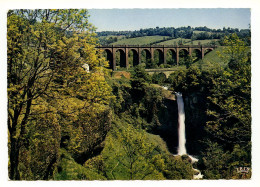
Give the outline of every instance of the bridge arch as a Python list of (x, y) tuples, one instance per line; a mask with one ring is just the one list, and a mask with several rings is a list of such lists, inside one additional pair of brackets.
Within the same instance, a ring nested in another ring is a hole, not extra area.
[(159, 66), (160, 65), (164, 63), (164, 52), (160, 49), (155, 49), (154, 51), (154, 55), (153, 60), (154, 58), (154, 63)]
[(126, 56), (125, 51), (121, 49), (117, 49), (116, 52), (116, 66), (122, 67), (124, 68), (128, 67), (126, 65)]
[(138, 51), (135, 49), (130, 49), (128, 52), (128, 59), (129, 65), (133, 67), (138, 65), (139, 63), (139, 58)]
[(205, 49), (204, 50), (204, 56), (210, 52), (214, 50), (211, 48), (207, 48)]
[(109, 63), (109, 69), (113, 69), (114, 71), (113, 62), (113, 54), (111, 50), (107, 49), (105, 49), (103, 53), (106, 59)]
[(151, 66), (152, 55), (150, 50), (146, 49), (143, 49), (141, 52), (141, 63), (145, 63), (146, 64), (146, 68), (147, 67)]
[(172, 49), (168, 49), (166, 52), (166, 63), (170, 65), (177, 65), (177, 55), (176, 50)]
[(187, 60), (189, 53), (188, 49), (182, 48), (179, 50), (179, 64), (182, 65), (183, 65), (186, 60)]
[(193, 49), (192, 51), (192, 55), (191, 55), (194, 60), (195, 61), (199, 61), (197, 60), (202, 59), (202, 53), (200, 49)]

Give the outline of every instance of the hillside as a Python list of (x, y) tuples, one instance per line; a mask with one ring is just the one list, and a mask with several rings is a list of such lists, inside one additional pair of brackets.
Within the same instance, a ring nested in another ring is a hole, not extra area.
[(218, 57), (218, 53), (222, 53), (224, 47), (220, 46), (219, 47), (205, 55), (204, 58), (194, 63), (197, 64), (203, 68), (209, 68), (210, 65), (217, 63), (223, 66), (224, 66), (223, 62), (219, 56)]
[(129, 38), (127, 39), (125, 38), (121, 40), (119, 40), (116, 42), (110, 44), (114, 45), (149, 45), (149, 44), (157, 42), (169, 38), (168, 36), (142, 36), (144, 37)]
[(185, 46), (186, 42), (187, 42), (191, 39), (177, 38), (175, 39), (173, 39), (161, 42), (157, 43), (159, 45), (176, 45), (180, 43), (178, 42), (181, 42), (182, 40), (182, 42)]
[[(207, 43), (212, 40), (223, 40), (224, 36), (227, 36), (235, 32), (241, 40), (242, 38), (246, 43), (247, 41), (243, 39), (250, 37), (250, 29), (242, 29), (240, 30), (236, 28), (230, 28), (216, 29), (212, 29), (205, 27), (197, 27), (193, 28), (193, 27), (188, 26), (186, 27), (181, 27), (177, 28), (171, 27), (167, 27), (159, 28), (161, 27), (143, 29), (132, 31), (107, 31), (97, 32), (97, 35), (100, 40), (101, 45), (113, 44), (118, 45), (116, 44), (122, 45), (126, 44), (133, 45), (137, 44), (142, 45), (152, 44), (171, 45), (178, 42), (181, 37), (184, 44), (186, 40), (191, 40), (195, 41), (200, 40), (196, 43), (203, 41), (203, 43)], [(250, 45), (249, 43), (246, 45)]]
[[(218, 44), (217, 39), (198, 40), (191, 41), (191, 39), (179, 38), (174, 39), (170, 39), (170, 37), (166, 36), (147, 36), (132, 38), (126, 38), (122, 36), (118, 36), (116, 40), (118, 41), (109, 44), (112, 45), (181, 45), (179, 44), (186, 45), (200, 45), (198, 44), (204, 45), (209, 44), (213, 41), (217, 43), (215, 44)], [(106, 40), (106, 39), (110, 40), (109, 37), (102, 36), (101, 38), (102, 40)]]

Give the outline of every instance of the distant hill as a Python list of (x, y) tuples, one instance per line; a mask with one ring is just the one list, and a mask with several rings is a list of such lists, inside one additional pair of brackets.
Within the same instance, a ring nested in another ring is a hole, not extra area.
[(111, 44), (118, 45), (122, 45), (126, 44), (131, 45), (151, 45), (155, 44), (164, 45), (182, 44), (189, 44), (187, 43), (197, 45), (200, 41), (201, 44), (205, 44), (214, 41), (221, 41), (225, 35), (229, 35), (230, 34), (235, 33), (243, 40), (247, 41), (251, 34), (250, 29), (242, 29), (240, 30), (236, 28), (230, 28), (216, 29), (212, 29), (205, 27), (197, 27), (193, 28), (193, 27), (188, 26), (186, 27), (182, 27), (176, 28), (172, 27), (168, 27), (158, 28), (160, 27), (153, 28), (143, 29), (132, 31), (107, 31), (97, 32), (98, 37), (101, 45)]
[(114, 40), (117, 42), (109, 43), (111, 45), (201, 45), (199, 44), (204, 45), (210, 44), (219, 45), (218, 39), (197, 40), (195, 40), (180, 38), (172, 39), (171, 37), (165, 36), (142, 36), (144, 37), (128, 38), (123, 38)]

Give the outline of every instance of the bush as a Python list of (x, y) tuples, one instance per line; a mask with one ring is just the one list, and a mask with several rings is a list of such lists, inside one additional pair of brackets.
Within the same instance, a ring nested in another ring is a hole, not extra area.
[(183, 179), (192, 179), (193, 177), (193, 170), (192, 165), (189, 161), (189, 160), (184, 157), (178, 156), (167, 155), (164, 157), (165, 161), (165, 167), (163, 172), (165, 177), (168, 179), (178, 180)]
[(164, 64), (160, 64), (159, 67), (160, 68), (164, 68), (165, 67)]
[(173, 67), (169, 64), (166, 64), (165, 63), (164, 68), (170, 68)]
[(152, 77), (152, 82), (156, 84), (161, 84), (165, 82), (166, 80), (166, 75), (163, 73), (154, 73)]

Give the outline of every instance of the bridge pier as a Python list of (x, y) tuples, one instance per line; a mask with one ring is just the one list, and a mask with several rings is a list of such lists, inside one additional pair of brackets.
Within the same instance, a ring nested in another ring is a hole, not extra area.
[(192, 56), (192, 50), (189, 46), (188, 51), (190, 56)]
[(164, 60), (163, 64), (167, 64), (167, 60), (166, 62), (167, 58), (167, 49), (166, 51), (165, 47), (163, 47), (163, 56)]
[(114, 49), (112, 45), (112, 69), (114, 72), (116, 69), (116, 58), (115, 60), (116, 53), (116, 49), (115, 47)]
[(176, 61), (178, 67), (179, 64), (179, 48), (176, 48)]
[(125, 45), (125, 57), (126, 65), (126, 69), (130, 68), (129, 67), (128, 56), (128, 49)]
[(154, 60), (154, 48), (150, 47), (151, 59), (152, 63)]
[(141, 48), (138, 47), (138, 66), (141, 62)]

